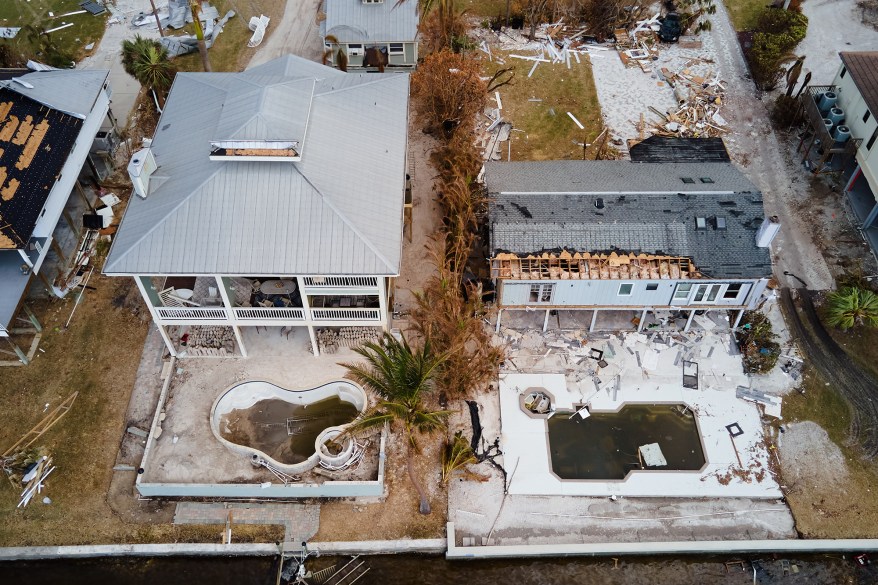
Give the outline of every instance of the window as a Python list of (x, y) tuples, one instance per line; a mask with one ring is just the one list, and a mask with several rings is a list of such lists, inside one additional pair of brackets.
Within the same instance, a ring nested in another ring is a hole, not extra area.
[(682, 182), (686, 184), (694, 184), (695, 182), (695, 180), (691, 177), (681, 177)]
[(629, 296), (632, 294), (634, 283), (623, 283), (619, 285), (618, 296)]
[(870, 111), (867, 109), (864, 114), (862, 118), (862, 120), (864, 123), (868, 121), (871, 115)]
[(388, 48), (388, 53), (391, 55), (403, 55), (405, 51), (404, 50), (404, 43), (389, 43)]
[(687, 300), (691, 291), (693, 284), (679, 284), (676, 289), (674, 293), (673, 300), (678, 301), (683, 301)]
[(842, 69), (839, 77), (842, 78), (844, 78), (847, 72), (846, 67), (843, 67)]
[(554, 288), (554, 284), (532, 284), (530, 287), (529, 302), (534, 303), (550, 303), (552, 300), (552, 296)]
[(871, 149), (875, 142), (878, 137), (878, 127), (876, 127), (867, 143), (867, 147), (866, 145), (867, 150), (871, 150)]
[(709, 177), (703, 177), (701, 178), (700, 179), (701, 183), (707, 184), (711, 184), (715, 182)]
[(646, 290), (649, 291), (656, 291), (658, 288), (658, 283), (648, 283), (646, 286)]
[(737, 298), (743, 286), (740, 282), (728, 285), (722, 297), (724, 299), (732, 300)]
[(716, 299), (722, 286), (721, 284), (701, 284), (696, 285), (695, 292), (692, 298), (692, 303), (707, 303), (714, 302)]

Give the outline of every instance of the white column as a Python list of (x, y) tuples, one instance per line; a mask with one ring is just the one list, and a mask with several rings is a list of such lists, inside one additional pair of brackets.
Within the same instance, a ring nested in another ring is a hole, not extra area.
[(160, 319), (157, 314), (154, 307), (144, 286), (141, 279), (142, 277), (139, 275), (134, 277), (135, 282), (143, 299), (151, 314), (154, 322), (157, 326), (159, 331), (169, 350), (171, 355), (175, 357), (178, 355), (174, 344), (165, 330)]
[(310, 307), (308, 301), (307, 296), (304, 289), (304, 277), (298, 275), (296, 278), (300, 297), (302, 302), (303, 308), (303, 313), (306, 321), (311, 321), (312, 317), (310, 313)]
[(312, 346), (313, 352), (315, 357), (319, 357), (319, 350), (316, 336), (315, 331), (313, 325), (309, 325), (307, 326)]
[(637, 330), (638, 332), (642, 331), (643, 327), (644, 327), (645, 321), (647, 314), (647, 308), (643, 308), (638, 325)]
[(684, 332), (688, 332), (690, 328), (693, 318), (695, 314), (695, 309), (691, 309), (690, 312), (686, 322), (686, 324), (684, 328)]
[(593, 332), (595, 327), (598, 315), (598, 309), (593, 309), (593, 313), (589, 328), (589, 333)]
[(387, 288), (390, 280), (386, 277), (377, 277), (379, 284), (379, 309), (383, 322), (383, 328), (385, 332), (388, 332), (390, 328), (390, 323), (389, 314), (387, 308)]
[(736, 318), (732, 327), (733, 330), (738, 328), (739, 325), (744, 313), (744, 309), (740, 309), (737, 314)]
[(223, 301), (224, 306), (227, 318), (234, 321), (236, 317), (233, 310), (234, 305), (229, 298), (228, 293), (220, 276), (214, 275), (218, 290)]
[(543, 327), (542, 331), (545, 332), (547, 331), (549, 317), (550, 315), (550, 309), (546, 309)]
[(503, 308), (499, 309), (498, 308), (497, 319), (495, 328), (495, 332), (498, 333), (500, 332), (501, 322), (502, 312)]

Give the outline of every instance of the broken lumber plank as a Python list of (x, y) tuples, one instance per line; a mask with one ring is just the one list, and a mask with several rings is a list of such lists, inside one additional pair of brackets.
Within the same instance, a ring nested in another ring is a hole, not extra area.
[(585, 129), (583, 125), (581, 123), (572, 113), (568, 111), (567, 114), (581, 130)]

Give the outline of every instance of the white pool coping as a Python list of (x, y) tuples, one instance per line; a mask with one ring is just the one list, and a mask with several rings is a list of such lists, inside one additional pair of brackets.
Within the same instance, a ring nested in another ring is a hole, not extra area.
[[(639, 497), (724, 497), (779, 498), (783, 494), (768, 470), (768, 452), (762, 444), (762, 427), (758, 407), (735, 397), (736, 378), (730, 375), (726, 384), (720, 383), (697, 390), (683, 389), (680, 367), (668, 368), (666, 372), (654, 371), (644, 375), (639, 368), (620, 370), (620, 387), (613, 401), (615, 375), (603, 377), (600, 392), (589, 377), (570, 389), (563, 374), (538, 374), (502, 373), (500, 377), (501, 442), (505, 466), (511, 479), (507, 479), (509, 494), (535, 495), (616, 496)], [(634, 471), (623, 481), (561, 480), (551, 472), (546, 420), (531, 418), (520, 409), (518, 394), (531, 387), (544, 387), (555, 396), (557, 410), (573, 410), (576, 404), (589, 403), (592, 410), (617, 410), (625, 403), (684, 403), (696, 410), (707, 466), (701, 471)], [(754, 468), (747, 481), (732, 474), (726, 486), (718, 479), (739, 468), (735, 446), (745, 469)], [(726, 426), (737, 421), (744, 433), (736, 438), (734, 447)], [(764, 469), (764, 475), (759, 482), (754, 473)]]

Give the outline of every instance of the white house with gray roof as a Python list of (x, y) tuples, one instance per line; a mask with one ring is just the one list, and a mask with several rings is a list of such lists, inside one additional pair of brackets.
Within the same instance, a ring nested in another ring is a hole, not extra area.
[(389, 286), (400, 267), (407, 142), (408, 75), (346, 73), (289, 55), (241, 73), (178, 73), (151, 143), (133, 156), (129, 169), (137, 196), (132, 197), (104, 266), (106, 275), (133, 276), (172, 354), (180, 351), (169, 328), (216, 324), (233, 331), (240, 354), (246, 356), (241, 327), (307, 327), (316, 354), (315, 328), (347, 326), (387, 327)]
[(324, 0), (325, 19), (321, 23), (321, 33), (323, 37), (327, 63), (337, 67), (341, 65), (340, 52), (344, 54), (344, 60), (346, 68), (368, 68), (374, 70), (390, 67), (411, 68), (416, 66), (418, 58), (417, 36), (418, 32), (418, 0), (410, 0), (400, 3), (395, 0)]
[(695, 312), (714, 309), (737, 310), (736, 327), (744, 309), (754, 309), (772, 273), (769, 243), (780, 227), (775, 219), (765, 219), (761, 192), (730, 163), (633, 163), (625, 161), (552, 161), (536, 162), (486, 163), (486, 178), (489, 200), (491, 270), (500, 310), (546, 310), (546, 323), (551, 310), (592, 310), (591, 330), (601, 311), (632, 311), (641, 329), (649, 313), (684, 312), (687, 330)]

